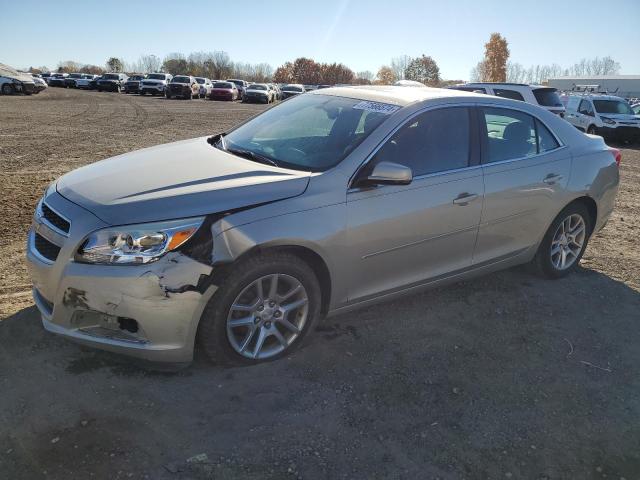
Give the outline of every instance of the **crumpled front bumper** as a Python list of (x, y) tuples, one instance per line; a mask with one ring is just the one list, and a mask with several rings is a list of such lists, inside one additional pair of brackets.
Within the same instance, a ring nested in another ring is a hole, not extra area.
[[(33, 283), (34, 300), (41, 314), (44, 327), (49, 331), (86, 345), (155, 362), (186, 363), (192, 360), (197, 327), (204, 308), (217, 287), (206, 281), (212, 271), (212, 267), (199, 262), (179, 252), (171, 252), (155, 262), (143, 265), (97, 265), (74, 262), (73, 255), (86, 234), (105, 225), (98, 219), (55, 193), (47, 198), (47, 205), (71, 219), (71, 228), (67, 239), (48, 231), (49, 227), (36, 213), (29, 235), (27, 250), (28, 267)], [(35, 243), (36, 232), (57, 244), (63, 243), (57, 258), (52, 262), (41, 255)]]

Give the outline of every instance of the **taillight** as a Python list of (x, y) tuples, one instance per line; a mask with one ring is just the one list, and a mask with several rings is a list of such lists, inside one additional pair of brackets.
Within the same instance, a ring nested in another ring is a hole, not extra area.
[(617, 165), (619, 168), (621, 161), (621, 151), (617, 149), (613, 148), (610, 147), (609, 150), (614, 157)]

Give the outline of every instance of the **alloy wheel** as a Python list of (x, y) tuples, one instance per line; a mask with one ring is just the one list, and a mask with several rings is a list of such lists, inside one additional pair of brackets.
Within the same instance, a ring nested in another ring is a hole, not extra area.
[(226, 321), (227, 336), (232, 348), (239, 354), (250, 359), (266, 359), (277, 355), (287, 349), (301, 334), (307, 321), (309, 305), (308, 295), (302, 283), (290, 275), (274, 273), (259, 278), (244, 288), (231, 305)]
[(552, 265), (558, 270), (565, 270), (571, 267), (577, 260), (584, 246), (586, 239), (586, 225), (582, 216), (578, 214), (571, 214), (562, 221), (557, 228), (552, 241), (550, 252)]

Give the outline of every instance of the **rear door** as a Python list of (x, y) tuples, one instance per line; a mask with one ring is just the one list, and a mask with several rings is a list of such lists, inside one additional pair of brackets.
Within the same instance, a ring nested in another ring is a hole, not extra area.
[(541, 121), (525, 112), (513, 108), (482, 107), (478, 109), (483, 141), (482, 160), (482, 169), (484, 173), (485, 199), (474, 258), (474, 265), (491, 262), (518, 254), (533, 246), (537, 245), (549, 223), (555, 216), (570, 174), (571, 154)]
[(411, 167), (414, 177), (411, 184), (353, 188), (347, 194), (347, 233), (350, 264), (350, 300), (355, 301), (423, 282), (426, 280), (470, 267), (482, 208), (483, 190), (482, 173), (479, 164), (478, 134), (471, 107), (460, 106), (434, 109), (414, 116), (388, 138), (359, 175), (365, 177), (377, 162), (384, 161), (397, 163)]

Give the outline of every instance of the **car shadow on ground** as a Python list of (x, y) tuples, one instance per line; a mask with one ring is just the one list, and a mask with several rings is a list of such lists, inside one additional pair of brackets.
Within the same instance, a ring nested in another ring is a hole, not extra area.
[(151, 371), (122, 357), (80, 347), (43, 331), (34, 306), (0, 322), (0, 469), (13, 479), (39, 478), (45, 470), (48, 478), (115, 478), (113, 472), (147, 478), (339, 478), (343, 475), (360, 478), (505, 478), (635, 478), (640, 470), (640, 348), (640, 293), (621, 282), (584, 267), (567, 278), (551, 282), (531, 275), (523, 268), (517, 268), (324, 320), (309, 346), (282, 360), (250, 367), (218, 368), (199, 356), (190, 367), (174, 372)]

